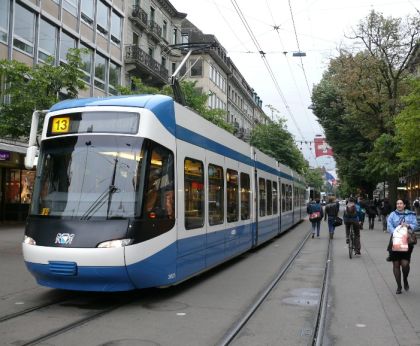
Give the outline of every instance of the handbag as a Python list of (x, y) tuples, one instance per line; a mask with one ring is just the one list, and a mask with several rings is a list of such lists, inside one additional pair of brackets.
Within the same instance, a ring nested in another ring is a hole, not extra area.
[(417, 244), (417, 238), (416, 234), (412, 231), (408, 231), (408, 245), (413, 245)]
[(336, 216), (334, 220), (333, 225), (335, 227), (341, 226), (343, 223), (343, 219), (337, 216)]
[(315, 221), (321, 218), (321, 214), (320, 211), (314, 211), (316, 212), (312, 212), (309, 216), (309, 220), (314, 221)]
[(392, 238), (392, 251), (401, 252), (406, 252), (409, 250), (408, 247), (408, 232), (407, 227), (401, 226), (401, 225), (396, 227), (393, 233)]

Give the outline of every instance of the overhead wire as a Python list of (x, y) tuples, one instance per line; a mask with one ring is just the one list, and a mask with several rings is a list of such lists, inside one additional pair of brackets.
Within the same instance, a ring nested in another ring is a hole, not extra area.
[(246, 19), (242, 11), (236, 1), (237, 0), (230, 0), (237, 13), (247, 32), (258, 51), (270, 76), (281, 99), (286, 109), (286, 110), (294, 124), (301, 137), (304, 138), (304, 136), (300, 128), (297, 123), (295, 118), (291, 110), (283, 93), (272, 69), (266, 57), (264, 52), (261, 47)]

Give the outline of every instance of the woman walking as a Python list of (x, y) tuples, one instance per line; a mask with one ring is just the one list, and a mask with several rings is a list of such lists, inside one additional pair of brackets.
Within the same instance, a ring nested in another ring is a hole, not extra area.
[(324, 214), (323, 213), (323, 209), (320, 203), (320, 199), (318, 198), (317, 198), (314, 203), (313, 200), (307, 207), (307, 212), (309, 215), (309, 219), (312, 225), (312, 238), (314, 238), (315, 234), (315, 230), (318, 238), (320, 234), (320, 224)]
[[(407, 292), (409, 289), (408, 277), (410, 269), (411, 254), (413, 249), (413, 245), (408, 245), (408, 251), (392, 251), (392, 242), (389, 243), (388, 250), (390, 255), (389, 258), (393, 263), (393, 271), (397, 286), (396, 294), (401, 294), (402, 287), (401, 284), (401, 270), (403, 275), (404, 288)], [(389, 215), (387, 223), (387, 229), (392, 235), (396, 227), (400, 225), (407, 227), (409, 231), (413, 231), (417, 226), (416, 214), (406, 209), (406, 205), (403, 200), (399, 199), (396, 204), (396, 210)]]

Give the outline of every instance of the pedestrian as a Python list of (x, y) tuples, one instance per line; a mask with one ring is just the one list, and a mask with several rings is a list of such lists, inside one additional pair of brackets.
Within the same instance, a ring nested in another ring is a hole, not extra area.
[(416, 213), (416, 216), (420, 216), (420, 198), (418, 197), (414, 200), (413, 205), (414, 212)]
[(324, 221), (328, 221), (328, 225), (329, 235), (330, 239), (333, 239), (335, 228), (334, 223), (338, 214), (338, 210), (339, 210), (336, 203), (335, 202), (335, 198), (331, 196), (329, 199), (328, 203), (325, 208), (325, 212)]
[[(401, 270), (403, 275), (404, 288), (407, 292), (409, 289), (408, 277), (410, 269), (411, 254), (413, 250), (413, 245), (409, 243), (407, 251), (392, 251), (392, 235), (388, 247), (389, 255), (388, 260), (393, 262), (393, 272), (397, 285), (397, 289), (396, 294), (401, 294), (402, 287), (401, 286)], [(394, 230), (400, 225), (408, 228), (409, 232), (414, 230), (417, 226), (417, 222), (415, 213), (407, 209), (404, 200), (398, 199), (396, 205), (396, 210), (391, 213), (388, 218), (387, 227), (389, 233), (393, 234)]]
[(373, 230), (374, 228), (374, 224), (377, 213), (377, 209), (374, 203), (374, 201), (370, 201), (367, 206), (366, 211), (368, 216), (369, 222), (369, 230)]
[(382, 220), (383, 230), (385, 232), (387, 232), (387, 222), (389, 214), (392, 212), (392, 208), (388, 198), (384, 198), (382, 205), (380, 209), (380, 212), (382, 216)]
[(320, 203), (320, 199), (316, 198), (315, 202), (311, 202), (307, 207), (307, 212), (309, 215), (309, 219), (312, 225), (312, 238), (314, 238), (315, 234), (315, 230), (318, 238), (320, 235), (320, 224), (324, 214), (323, 209)]
[(354, 237), (355, 254), (360, 255), (361, 246), (360, 237), (360, 222), (361, 212), (359, 204), (357, 204), (355, 198), (350, 197), (347, 204), (343, 215), (343, 219), (345, 224), (346, 238), (346, 243), (349, 244), (349, 239), (350, 227), (353, 227)]
[(381, 214), (380, 212), (381, 200), (377, 198), (375, 198), (374, 203), (376, 210), (376, 215), (378, 215), (378, 221), (381, 221)]

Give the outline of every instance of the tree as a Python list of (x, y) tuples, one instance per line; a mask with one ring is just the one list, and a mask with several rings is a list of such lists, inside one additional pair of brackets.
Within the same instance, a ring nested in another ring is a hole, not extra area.
[(256, 126), (251, 133), (251, 139), (250, 143), (261, 151), (298, 172), (303, 173), (308, 165), (297, 147), (291, 134), (285, 127), (285, 119), (278, 120), (280, 121), (267, 124), (261, 124)]
[(308, 168), (304, 174), (305, 180), (307, 185), (313, 187), (318, 190), (321, 191), (324, 184), (322, 170), (319, 168)]
[(80, 69), (82, 65), (82, 61), (79, 55), (84, 51), (77, 49), (70, 49), (67, 55), (67, 60), (66, 64), (55, 66), (53, 59), (48, 59), (45, 63), (31, 67), (19, 62), (12, 60), (0, 60), (0, 77), (4, 82), (5, 88), (1, 92), (0, 96), (6, 98), (10, 101), (1, 105), (0, 126), (0, 136), (4, 137), (19, 138), (28, 138), (31, 124), (31, 116), (34, 110), (39, 110), (48, 109), (55, 103), (59, 101), (59, 93), (62, 92), (66, 94), (68, 98), (74, 98), (78, 96), (78, 91), (84, 89), (85, 85), (82, 79), (84, 75)]
[(420, 78), (412, 80), (410, 84), (412, 88), (410, 94), (403, 98), (405, 106), (401, 113), (397, 115), (395, 120), (396, 130), (396, 142), (400, 145), (400, 149), (397, 154), (402, 161), (402, 166), (414, 169), (420, 169), (420, 132), (419, 128), (420, 120), (420, 103), (419, 99), (420, 91)]

